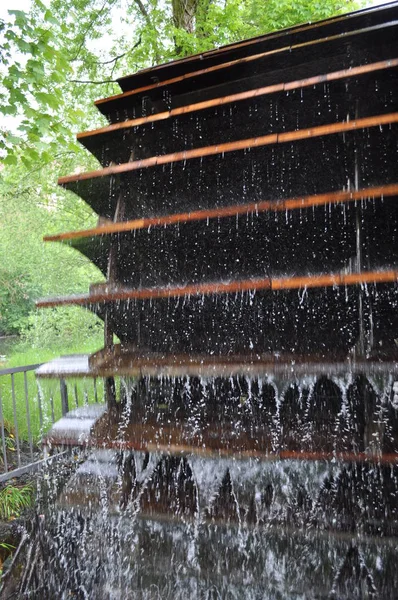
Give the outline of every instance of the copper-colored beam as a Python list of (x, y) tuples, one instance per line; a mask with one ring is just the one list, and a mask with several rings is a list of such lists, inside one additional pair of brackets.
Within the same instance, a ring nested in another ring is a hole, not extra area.
[(336, 80), (353, 77), (386, 69), (393, 68), (398, 66), (398, 58), (395, 58), (347, 69), (340, 70), (307, 78), (267, 86), (247, 91), (205, 101), (200, 102), (147, 116), (116, 123), (94, 130), (82, 132), (77, 135), (77, 140), (84, 140), (84, 138), (119, 130), (131, 128), (155, 122), (164, 120), (186, 114), (245, 100), (271, 94), (277, 92), (290, 91)]
[(334, 40), (338, 40), (342, 43), (345, 38), (349, 38), (357, 35), (379, 30), (383, 27), (385, 29), (392, 25), (396, 25), (395, 21), (386, 24), (378, 25), (347, 32), (337, 34), (323, 38), (319, 38), (292, 45), (289, 45), (233, 60), (195, 71), (187, 73), (159, 82), (150, 84), (128, 91), (95, 101), (96, 106), (116, 100), (128, 98), (140, 94), (145, 93), (184, 81), (204, 75), (221, 71), (239, 65), (243, 65), (269, 57), (284, 53), (290, 53), (301, 48), (307, 48), (330, 42)]
[(160, 353), (128, 351), (125, 347), (121, 354), (116, 344), (112, 353), (103, 349), (91, 355), (74, 355), (54, 359), (39, 368), (36, 372), (37, 378), (85, 378), (108, 377), (113, 375), (135, 377), (162, 375), (172, 377), (197, 376), (202, 377), (227, 377), (244, 374), (250, 377), (262, 377), (266, 374), (278, 376), (281, 381), (290, 380), (292, 376), (292, 365), (295, 377), (314, 375), (346, 375), (344, 374), (391, 375), (398, 374), (398, 362), (391, 356), (380, 361), (376, 358), (348, 360), (346, 353), (334, 353), (333, 357), (326, 360), (316, 355), (301, 355), (285, 353), (279, 357), (271, 353), (253, 354), (215, 355), (192, 353), (169, 354), (165, 355)]
[(87, 305), (133, 299), (141, 300), (187, 296), (219, 294), (265, 290), (286, 290), (307, 288), (356, 285), (367, 283), (381, 283), (394, 282), (398, 280), (398, 271), (394, 270), (380, 271), (343, 274), (339, 273), (323, 275), (280, 278), (273, 279), (268, 278), (232, 281), (227, 283), (217, 282), (174, 287), (131, 289), (125, 288), (111, 289), (105, 283), (102, 290), (97, 287), (94, 293), (76, 296), (53, 298), (40, 300), (36, 303), (36, 307), (51, 307), (63, 305)]
[(272, 134), (204, 147), (167, 154), (107, 167), (103, 169), (59, 178), (58, 182), (60, 185), (112, 175), (120, 174), (145, 168), (209, 156), (228, 153), (234, 151), (242, 150), (276, 144), (340, 133), (366, 128), (392, 124), (398, 122), (398, 112), (368, 117), (346, 122), (340, 122), (288, 132)]
[(211, 458), (232, 456), (237, 459), (256, 458), (265, 461), (292, 460), (318, 461), (323, 460), (330, 461), (387, 464), (398, 464), (398, 454), (391, 453), (371, 454), (363, 452), (329, 452), (295, 451), (283, 450), (275, 452), (270, 452), (252, 449), (248, 450), (240, 450), (223, 448), (217, 449), (199, 446), (178, 444), (173, 445), (148, 443), (139, 439), (135, 440), (120, 440), (108, 438), (92, 438), (79, 440), (75, 438), (52, 438), (50, 433), (44, 440), (44, 444), (67, 446), (99, 447), (110, 449), (143, 451), (178, 455), (191, 454)]
[(392, 270), (388, 271), (379, 271), (344, 274), (331, 274), (314, 276), (285, 278), (275, 279), (271, 281), (271, 290), (284, 290), (306, 288), (340, 286), (345, 285), (345, 286), (369, 283), (380, 283), (393, 282), (398, 280), (398, 271)]
[(130, 231), (144, 229), (151, 227), (171, 225), (181, 223), (242, 215), (271, 211), (279, 212), (289, 210), (303, 209), (328, 204), (343, 203), (370, 198), (388, 197), (398, 195), (398, 184), (372, 187), (354, 191), (341, 191), (295, 198), (253, 202), (240, 205), (236, 205), (169, 215), (158, 217), (145, 218), (121, 222), (110, 223), (86, 230), (74, 231), (59, 234), (44, 236), (44, 241), (59, 241), (113, 234)]

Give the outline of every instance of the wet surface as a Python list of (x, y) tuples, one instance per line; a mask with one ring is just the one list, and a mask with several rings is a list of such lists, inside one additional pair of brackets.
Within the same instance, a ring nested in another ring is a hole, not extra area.
[[(107, 404), (67, 414), (47, 435), (48, 447), (69, 447), (73, 458), (68, 476), (53, 472), (44, 477), (39, 491), (37, 519), (22, 554), (18, 597), (40, 599), (156, 600), (179, 599), (334, 600), (396, 599), (398, 543), (397, 248), (397, 183), (398, 129), (396, 64), (374, 65), (396, 57), (397, 5), (263, 37), (202, 58), (210, 68), (202, 72), (197, 57), (123, 80), (123, 87), (149, 85), (97, 104), (113, 123), (187, 106), (187, 112), (81, 137), (106, 169), (60, 179), (60, 183), (86, 201), (106, 224), (153, 218), (126, 232), (70, 236), (71, 244), (98, 265), (108, 282), (91, 286), (90, 295), (75, 299), (104, 319), (105, 348), (90, 357), (67, 357), (40, 368), (40, 376), (104, 376)], [(279, 86), (256, 98), (256, 93), (226, 103), (225, 96), (274, 84)], [(182, 76), (161, 84), (147, 78), (167, 72)], [(216, 210), (209, 218), (186, 218), (200, 210)], [(284, 200), (306, 198), (306, 206), (284, 205)], [(252, 205), (245, 215), (230, 208)], [(225, 59), (240, 56), (243, 61), (222, 64)], [(253, 202), (268, 201), (259, 212)], [(343, 70), (361, 66), (353, 75)], [(355, 199), (340, 196), (353, 191)]]

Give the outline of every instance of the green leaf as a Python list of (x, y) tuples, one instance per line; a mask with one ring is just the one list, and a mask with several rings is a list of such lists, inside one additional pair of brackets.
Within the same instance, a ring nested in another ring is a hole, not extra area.
[(59, 106), (59, 101), (55, 94), (51, 94), (44, 92), (37, 92), (35, 95), (36, 99), (43, 104), (47, 105), (53, 109), (57, 109)]
[(31, 44), (23, 39), (22, 37), (21, 39), (19, 39), (17, 43), (18, 45), (19, 51), (26, 54), (31, 52), (32, 48)]
[(59, 23), (57, 19), (53, 16), (50, 10), (47, 10), (44, 15), (45, 21), (49, 23), (54, 25), (58, 25)]
[(21, 142), (21, 138), (12, 134), (7, 134), (6, 139), (8, 144), (18, 144)]
[(0, 112), (4, 114), (4, 115), (8, 115), (13, 116), (17, 114), (17, 108), (15, 105), (11, 104), (3, 106), (0, 108)]
[(16, 156), (12, 153), (8, 153), (2, 160), (3, 164), (11, 166), (12, 165), (16, 165), (18, 161), (17, 160)]
[(19, 10), (8, 10), (9, 14), (15, 17), (15, 21), (17, 25), (23, 25), (27, 20), (27, 16), (26, 12)]

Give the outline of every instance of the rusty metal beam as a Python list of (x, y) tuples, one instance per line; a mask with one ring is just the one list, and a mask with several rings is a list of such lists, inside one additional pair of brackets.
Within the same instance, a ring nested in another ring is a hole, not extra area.
[(243, 280), (228, 282), (215, 282), (192, 285), (173, 287), (130, 289), (121, 287), (117, 288), (105, 284), (100, 284), (93, 288), (93, 293), (75, 296), (44, 299), (37, 301), (36, 306), (41, 308), (65, 305), (77, 305), (86, 306), (92, 304), (102, 303), (133, 299), (142, 300), (188, 296), (232, 293), (250, 291), (268, 290), (272, 291), (308, 288), (357, 285), (368, 283), (386, 283), (398, 281), (398, 270), (387, 270), (345, 274), (343, 273), (325, 274), (310, 276), (300, 276), (271, 279), (267, 278)]
[(77, 135), (77, 139), (81, 142), (84, 138), (120, 130), (127, 129), (147, 124), (165, 120), (182, 115), (232, 103), (246, 100), (284, 91), (292, 91), (298, 89), (312, 86), (342, 79), (354, 77), (387, 69), (398, 67), (398, 58), (386, 60), (347, 69), (344, 69), (298, 80), (271, 85), (221, 97), (184, 106), (147, 116), (116, 123), (94, 130), (82, 132)]
[(259, 201), (245, 204), (194, 211), (163, 216), (138, 219), (123, 222), (107, 223), (91, 229), (76, 231), (44, 236), (44, 241), (60, 241), (111, 234), (143, 229), (158, 226), (164, 226), (189, 222), (242, 215), (271, 211), (279, 212), (289, 210), (303, 209), (330, 204), (344, 203), (371, 198), (389, 197), (398, 195), (398, 183), (384, 186), (371, 187), (353, 191), (340, 191), (295, 198)]
[(271, 134), (226, 143), (187, 150), (164, 155), (161, 155), (108, 167), (98, 170), (59, 178), (58, 183), (60, 185), (112, 175), (121, 174), (150, 167), (184, 161), (196, 158), (202, 158), (207, 156), (222, 155), (230, 152), (307, 139), (357, 130), (361, 129), (398, 123), (398, 112), (368, 117), (346, 122), (340, 122), (288, 132)]

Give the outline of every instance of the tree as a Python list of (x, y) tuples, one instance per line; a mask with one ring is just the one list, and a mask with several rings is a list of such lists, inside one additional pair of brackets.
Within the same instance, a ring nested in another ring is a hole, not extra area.
[(11, 9), (8, 22), (0, 21), (3, 43), (0, 52), (0, 114), (19, 118), (19, 136), (3, 126), (0, 135), (0, 146), (6, 164), (16, 164), (17, 158), (16, 145), (25, 164), (31, 164), (38, 160), (48, 160), (62, 149), (77, 153), (77, 147), (71, 134), (77, 127), (93, 126), (99, 119), (92, 107), (93, 98), (116, 92), (115, 78), (155, 64), (209, 49), (244, 38), (265, 33), (302, 22), (317, 20), (360, 7), (356, 0), (326, 0), (322, 3), (309, 0), (179, 0), (166, 0), (160, 4), (157, 0), (112, 0), (53, 0), (48, 8), (39, 0), (33, 0), (30, 13)]
[(57, 162), (28, 173), (21, 161), (11, 169), (4, 171), (0, 186), (0, 335), (19, 334), (23, 331), (27, 333), (30, 341), (47, 347), (53, 343), (52, 337), (59, 336), (65, 344), (70, 344), (85, 327), (94, 327), (96, 321), (90, 314), (83, 311), (43, 311), (38, 315), (33, 303), (37, 298), (54, 294), (60, 295), (86, 291), (91, 280), (102, 280), (102, 274), (84, 257), (70, 248), (56, 244), (42, 244), (42, 233), (82, 227), (88, 224), (94, 225), (97, 221), (85, 203), (65, 192), (54, 183), (59, 166)]

